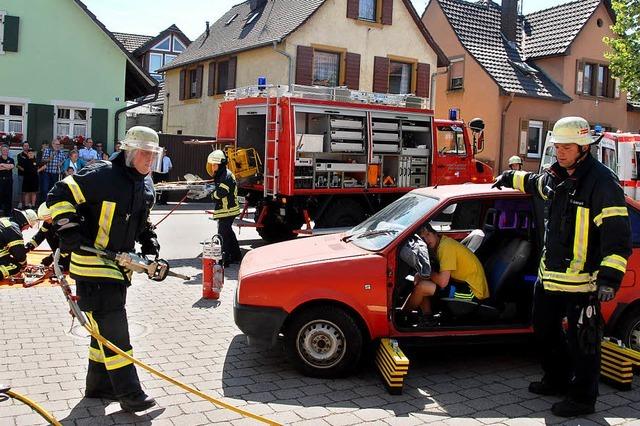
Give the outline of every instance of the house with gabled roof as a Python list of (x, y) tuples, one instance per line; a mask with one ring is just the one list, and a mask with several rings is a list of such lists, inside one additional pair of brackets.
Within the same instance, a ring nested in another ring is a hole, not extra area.
[(485, 121), (485, 150), (480, 157), (496, 166), (498, 170), (506, 168), (507, 160), (511, 155), (519, 155), (525, 160), (525, 169), (537, 170), (547, 132), (560, 117), (572, 115), (584, 116), (592, 125), (599, 124), (611, 130), (637, 131), (640, 127), (640, 115), (627, 101), (626, 94), (620, 90), (619, 81), (610, 73), (604, 53), (607, 49), (602, 37), (614, 35), (610, 29), (615, 17), (607, 0), (580, 0), (525, 15), (518, 14), (518, 0), (502, 0), (502, 6), (488, 0), (472, 2), (461, 0), (432, 0), (423, 13), (422, 20), (446, 55), (450, 63), (447, 69), (438, 74), (436, 88), (436, 114), (446, 114), (449, 108), (458, 108), (465, 119), (481, 116)]
[(346, 86), (352, 89), (385, 93), (411, 93), (425, 97), (430, 97), (431, 76), (439, 66), (447, 66), (446, 58), (422, 23), (410, 0), (249, 0), (234, 6), (213, 24), (170, 64), (160, 69), (165, 73), (166, 91), (163, 128), (164, 132), (198, 135), (215, 135), (219, 105), (228, 89), (257, 84), (257, 77), (264, 76), (269, 84), (290, 84)]

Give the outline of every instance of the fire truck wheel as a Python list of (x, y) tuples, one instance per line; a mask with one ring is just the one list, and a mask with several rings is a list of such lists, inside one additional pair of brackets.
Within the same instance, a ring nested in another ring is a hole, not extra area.
[[(279, 222), (273, 217), (268, 215), (263, 221), (263, 227), (257, 228), (257, 232), (264, 241), (268, 243), (280, 242), (292, 239), (297, 236), (292, 229), (299, 229), (300, 225), (295, 228), (292, 228), (289, 224)], [(257, 221), (258, 217), (258, 208), (254, 219)]]
[(294, 367), (302, 373), (310, 377), (331, 378), (343, 377), (354, 372), (360, 360), (363, 344), (363, 335), (353, 316), (341, 308), (333, 306), (315, 306), (300, 312), (294, 316), (285, 331), (285, 347), (287, 355)]
[(318, 227), (325, 227), (329, 228), (338, 227), (354, 226), (362, 222), (366, 218), (362, 205), (356, 201), (349, 199), (343, 199), (332, 202), (326, 209), (322, 217), (318, 219), (317, 224)]
[(640, 307), (634, 307), (631, 311), (626, 313), (616, 328), (616, 337), (620, 338), (625, 345), (633, 350), (640, 351)]

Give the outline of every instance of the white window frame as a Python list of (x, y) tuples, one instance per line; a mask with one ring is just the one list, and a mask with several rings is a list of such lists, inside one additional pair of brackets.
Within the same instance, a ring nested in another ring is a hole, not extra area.
[[(151, 49), (152, 50), (157, 50), (165, 52), (171, 52), (172, 44), (171, 36), (168, 36), (166, 37), (154, 45)], [(169, 49), (164, 49), (157, 46), (159, 46), (167, 40), (169, 40)]]
[(151, 69), (151, 65), (152, 61), (151, 62), (151, 57), (155, 55), (160, 57), (160, 65), (158, 69), (163, 67), (164, 65), (164, 54), (162, 53), (158, 53), (150, 52), (149, 57), (148, 70), (151, 75), (155, 77), (155, 76), (159, 76), (160, 81), (162, 78), (161, 74), (157, 72), (152, 71)]
[[(18, 116), (21, 123), (21, 131), (14, 133), (19, 133), (23, 135), (23, 140), (25, 139), (26, 133), (26, 112), (27, 104), (20, 102), (9, 102), (0, 100), (0, 105), (4, 105), (5, 109), (4, 114), (0, 115), (0, 132), (7, 134), (10, 134), (9, 123), (11, 121), (17, 121)], [(10, 115), (9, 111), (11, 106), (18, 106), (22, 107), (22, 115), (20, 116)]]
[[(184, 44), (179, 38), (174, 35), (172, 38), (172, 42), (170, 46), (172, 52), (176, 52), (181, 53), (187, 48)], [(175, 50), (175, 42), (179, 43), (182, 47), (182, 50), (180, 51)]]
[[(62, 104), (53, 106), (55, 107), (55, 121), (54, 126), (55, 132), (55, 136), (60, 136), (62, 137), (67, 136), (72, 139), (75, 137), (74, 130), (76, 125), (84, 125), (86, 130), (84, 135), (82, 135), (85, 139), (91, 137), (91, 114), (92, 108), (83, 106), (73, 106)], [(84, 110), (86, 113), (86, 120), (75, 120), (75, 110)], [(62, 119), (58, 117), (59, 109), (69, 109), (69, 119)], [(65, 135), (59, 133), (58, 130), (60, 124), (69, 124), (69, 133)]]
[(4, 23), (5, 19), (6, 11), (2, 10), (0, 10), (0, 55), (1, 55), (5, 54), (4, 49), (3, 39), (4, 35)]
[(172, 57), (174, 59), (179, 55), (175, 54), (164, 54), (163, 63), (163, 65), (166, 65), (171, 62), (169, 62), (167, 61), (167, 57)]
[[(527, 147), (526, 156), (529, 158), (542, 158), (542, 152), (544, 144), (544, 124), (542, 121), (534, 120), (529, 120), (528, 124), (527, 133)], [(531, 128), (539, 129), (538, 149), (537, 153), (529, 153), (529, 129)]]

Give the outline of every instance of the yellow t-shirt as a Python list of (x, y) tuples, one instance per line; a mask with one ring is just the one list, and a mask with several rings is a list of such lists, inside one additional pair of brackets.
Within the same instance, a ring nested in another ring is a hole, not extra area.
[(452, 279), (465, 282), (468, 284), (477, 299), (481, 300), (489, 297), (489, 293), (488, 286), (484, 270), (478, 258), (466, 247), (457, 241), (446, 236), (442, 236), (437, 249), (437, 256), (440, 266), (440, 271), (450, 271)]

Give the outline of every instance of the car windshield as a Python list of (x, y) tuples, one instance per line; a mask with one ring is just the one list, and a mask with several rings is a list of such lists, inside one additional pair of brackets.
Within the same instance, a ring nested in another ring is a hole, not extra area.
[(375, 251), (382, 249), (388, 245), (398, 237), (402, 232), (424, 216), (439, 203), (439, 199), (414, 193), (408, 193), (369, 218), (349, 231), (343, 239), (345, 241), (349, 241), (361, 248), (368, 250)]

